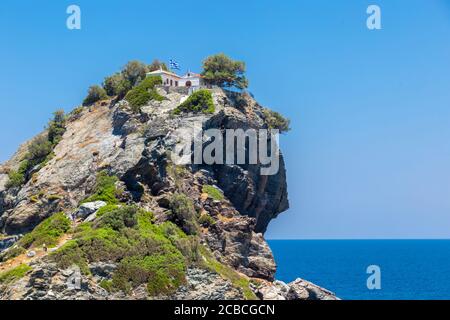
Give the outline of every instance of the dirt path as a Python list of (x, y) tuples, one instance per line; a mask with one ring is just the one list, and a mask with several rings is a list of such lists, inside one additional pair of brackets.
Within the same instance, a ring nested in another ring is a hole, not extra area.
[[(42, 258), (48, 255), (52, 251), (56, 250), (62, 246), (67, 242), (72, 239), (72, 234), (64, 234), (59, 240), (57, 245), (46, 252), (42, 247), (38, 248), (33, 248), (29, 250), (25, 253), (18, 256), (3, 263), (0, 263), (0, 273), (7, 271), (16, 267), (22, 264), (28, 264), (34, 261)], [(27, 253), (33, 250), (36, 254), (32, 257), (27, 257)]]

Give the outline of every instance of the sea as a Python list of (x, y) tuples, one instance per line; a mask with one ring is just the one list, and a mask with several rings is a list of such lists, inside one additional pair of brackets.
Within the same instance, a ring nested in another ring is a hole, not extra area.
[[(268, 240), (269, 244), (273, 252), (278, 268), (276, 278), (286, 283), (301, 278), (312, 282), (333, 292), (340, 298), (346, 300), (437, 300), (450, 299), (450, 240)], [(368, 274), (368, 266), (377, 266), (370, 269)]]

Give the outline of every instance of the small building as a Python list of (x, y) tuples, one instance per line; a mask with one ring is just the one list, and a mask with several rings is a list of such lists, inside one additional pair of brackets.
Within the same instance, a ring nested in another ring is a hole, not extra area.
[(162, 79), (162, 85), (169, 87), (192, 87), (194, 88), (199, 87), (203, 84), (202, 75), (198, 74), (188, 71), (185, 75), (181, 76), (169, 71), (164, 70), (161, 68), (158, 70), (147, 73), (147, 76), (160, 76)]
[(189, 87), (200, 87), (203, 83), (202, 76), (199, 74), (197, 74), (189, 71), (183, 76), (182, 76), (179, 82), (180, 86)]

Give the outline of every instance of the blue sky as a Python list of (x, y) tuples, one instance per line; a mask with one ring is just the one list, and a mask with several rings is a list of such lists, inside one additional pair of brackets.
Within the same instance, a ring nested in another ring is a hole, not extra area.
[[(2, 0), (0, 4), (0, 125), (0, 161), (6, 160), (20, 144), (40, 131), (54, 110), (62, 107), (68, 111), (81, 102), (89, 85), (102, 82), (103, 77), (120, 69), (128, 60), (137, 59), (149, 62), (154, 58), (179, 60), (183, 67), (199, 72), (202, 58), (221, 51), (247, 63), (251, 91), (260, 103), (291, 117), (293, 130), (282, 138), (282, 147), (286, 158), (291, 209), (272, 222), (266, 237), (278, 238), (450, 238), (450, 0), (382, 0), (236, 1), (115, 1), (111, 0), (33, 1)], [(369, 31), (366, 27), (366, 7), (377, 3), (382, 9), (382, 31)], [(66, 28), (66, 8), (71, 4), (80, 5), (82, 12), (82, 30), (72, 32)]]

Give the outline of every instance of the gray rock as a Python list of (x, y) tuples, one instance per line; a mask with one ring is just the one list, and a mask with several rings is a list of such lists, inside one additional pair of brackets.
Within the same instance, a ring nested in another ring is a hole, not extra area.
[(84, 222), (91, 222), (95, 220), (97, 216), (97, 212), (95, 212), (91, 214), (85, 219), (84, 218)]
[(28, 251), (27, 253), (27, 257), (31, 258), (32, 257), (36, 256), (36, 252), (34, 251)]
[(0, 252), (1, 252), (9, 248), (15, 244), (20, 238), (20, 236), (16, 235), (18, 236), (13, 236), (2, 238), (0, 238)]
[(80, 206), (77, 211), (73, 213), (73, 217), (78, 218), (84, 219), (94, 213), (99, 209), (107, 205), (107, 203), (102, 201), (97, 201), (93, 202), (85, 203), (81, 205)]
[(294, 281), (288, 284), (289, 290), (286, 296), (288, 300), (340, 300), (332, 292), (314, 284), (305, 280), (299, 278)]

